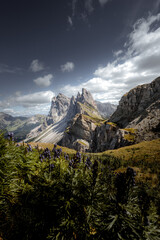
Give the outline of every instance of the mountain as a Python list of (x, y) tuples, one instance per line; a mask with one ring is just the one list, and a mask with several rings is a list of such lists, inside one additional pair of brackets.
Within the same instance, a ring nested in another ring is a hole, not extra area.
[(122, 97), (120, 101), (116, 111), (112, 115), (109, 120), (100, 126), (97, 126), (95, 130), (92, 135), (92, 143), (90, 147), (90, 151), (95, 152), (106, 151), (104, 150), (114, 149), (143, 141), (147, 141), (155, 139), (160, 137), (160, 77), (148, 84), (140, 85), (132, 89)]
[(68, 109), (70, 105), (70, 98), (69, 98), (64, 95), (60, 93), (59, 93), (57, 97), (53, 97), (51, 104), (51, 106), (48, 116), (47, 120), (52, 119), (53, 121), (53, 123), (55, 123), (59, 121), (65, 117), (68, 111)]
[[(69, 98), (62, 94), (61, 93), (52, 99), (51, 106), (48, 116), (42, 118), (38, 121), (34, 119), (26, 119), (14, 118), (8, 115), (1, 117), (0, 126), (8, 125), (8, 129), (13, 128), (18, 120), (18, 127), (15, 129), (20, 132), (21, 130), (30, 132), (26, 136), (25, 141), (27, 142), (31, 141), (49, 143), (58, 143), (64, 146), (81, 151), (99, 152), (110, 149), (114, 149), (146, 140), (151, 140), (160, 137), (160, 77), (151, 82), (151, 83), (138, 86), (132, 89), (121, 98), (118, 107), (109, 103), (101, 103), (94, 101), (91, 93), (84, 88), (82, 89), (82, 93), (78, 93), (76, 97)], [(113, 113), (108, 119), (104, 119), (103, 116), (108, 116)], [(28, 131), (30, 126), (30, 131)]]
[(122, 128), (133, 128), (137, 129), (137, 140), (138, 142), (144, 140), (151, 140), (160, 137), (160, 77), (159, 77), (155, 79), (155, 80), (148, 84), (140, 85), (131, 90), (122, 97), (120, 101), (116, 111), (113, 114), (110, 119), (110, 121), (115, 123)]
[(0, 113), (0, 130), (5, 131), (9, 131), (14, 133), (15, 140), (17, 141), (21, 141), (26, 138), (27, 134), (34, 128), (44, 121), (45, 116), (43, 115), (37, 115), (30, 117), (14, 117), (8, 114), (1, 112)]
[(99, 112), (96, 104), (90, 92), (83, 88), (82, 90), (82, 94), (78, 93), (76, 98), (72, 103), (71, 107), (72, 111), (68, 111), (73, 113), (74, 111), (74, 116), (70, 121), (62, 139), (60, 143), (63, 146), (67, 146), (67, 147), (76, 149), (80, 151), (84, 151), (89, 149), (92, 139), (92, 132), (94, 131), (98, 124), (101, 124), (104, 120), (101, 116)]
[(78, 149), (86, 148), (88, 149), (90, 144), (92, 132), (100, 122), (104, 121), (101, 116), (99, 112), (96, 104), (90, 92), (83, 88), (81, 95), (79, 92), (75, 98), (73, 95), (71, 99), (67, 97), (62, 94), (60, 94), (52, 99), (51, 107), (48, 115), (45, 120), (42, 124), (31, 131), (28, 135), (26, 141), (45, 142), (49, 142), (54, 143), (58, 142), (65, 146)]
[(103, 103), (99, 102), (100, 101), (95, 101), (96, 104), (99, 112), (103, 118), (108, 118), (114, 113), (117, 108), (117, 105), (112, 104), (107, 102)]
[(119, 128), (116, 124), (107, 121), (99, 126), (98, 125), (92, 134), (92, 140), (89, 151), (92, 152), (102, 152), (106, 150), (116, 149), (122, 147), (126, 146), (131, 145), (134, 143), (134, 132), (132, 132), (128, 129), (123, 129)]

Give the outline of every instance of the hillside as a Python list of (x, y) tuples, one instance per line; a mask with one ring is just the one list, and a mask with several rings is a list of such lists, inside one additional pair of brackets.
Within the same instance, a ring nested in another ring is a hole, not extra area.
[[(77, 239), (98, 240), (96, 239), (106, 240), (106, 236), (111, 240), (126, 239), (126, 233), (129, 240), (149, 239), (156, 240), (160, 238), (159, 228), (160, 226), (160, 207), (159, 203), (160, 199), (160, 181), (159, 177), (160, 161), (156, 160), (151, 162), (145, 158), (141, 158), (137, 161), (131, 157), (128, 161), (110, 155), (106, 152), (102, 154), (83, 154), (76, 152), (65, 153), (66, 149), (62, 149), (58, 146), (49, 145), (33, 146), (25, 144), (17, 145), (11, 140), (6, 140), (0, 135), (0, 200), (0, 238), (4, 240), (14, 240), (19, 239), (30, 240), (37, 239), (41, 240), (54, 239), (60, 240), (65, 239), (75, 240)], [(155, 147), (153, 150), (159, 149), (160, 142), (147, 143)], [(137, 145), (134, 150), (138, 148), (144, 147), (144, 145)]]
[(29, 132), (34, 128), (40, 124), (44, 121), (45, 117), (44, 115), (36, 115), (32, 117), (24, 117), (18, 116), (20, 117), (14, 117), (8, 114), (0, 112), (0, 130), (11, 132), (13, 132), (15, 137), (16, 142), (17, 141), (21, 141), (24, 140)]
[(145, 161), (151, 162), (152, 163), (158, 161), (160, 162), (160, 139), (155, 139), (157, 140), (148, 141), (144, 141), (140, 143), (129, 146), (118, 148), (120, 149), (108, 150), (101, 153), (93, 154), (96, 156), (105, 155), (109, 155), (120, 158), (126, 161), (139, 161), (143, 159)]

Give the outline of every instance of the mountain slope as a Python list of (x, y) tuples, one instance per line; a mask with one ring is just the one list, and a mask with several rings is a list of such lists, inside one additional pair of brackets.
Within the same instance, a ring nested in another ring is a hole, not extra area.
[(0, 129), (4, 131), (10, 131), (14, 133), (15, 139), (16, 141), (20, 141), (26, 138), (27, 134), (33, 129), (37, 126), (41, 124), (44, 121), (45, 117), (44, 115), (37, 115), (30, 117), (14, 117), (8, 114), (0, 112)]
[(109, 118), (115, 111), (117, 109), (117, 105), (112, 104), (107, 102), (103, 103), (99, 102), (100, 101), (95, 101), (95, 102), (97, 106), (98, 110), (102, 117), (107, 118)]
[(138, 86), (131, 90), (122, 97), (116, 110), (107, 122), (107, 121), (102, 125), (97, 127), (93, 133), (91, 148), (90, 150), (93, 152), (98, 152), (121, 147), (134, 144), (143, 141), (147, 141), (155, 139), (160, 138), (160, 78), (158, 78), (151, 82), (151, 83)]
[(117, 109), (112, 116), (111, 115), (110, 121), (117, 123), (120, 127), (125, 128), (133, 128), (137, 129), (137, 141), (147, 140), (151, 140), (155, 138), (159, 138), (160, 136), (160, 77), (150, 83), (138, 86), (135, 88), (131, 90), (122, 97), (117, 108)]
[[(83, 88), (82, 93), (78, 93), (76, 99), (74, 96), (70, 99), (61, 94), (54, 98), (53, 98), (49, 114), (45, 119), (42, 124), (32, 130), (28, 136), (27, 141), (31, 140), (36, 142), (57, 143), (67, 147), (76, 149), (82, 151), (92, 151), (90, 152), (104, 151), (108, 149), (114, 149), (136, 143), (145, 140), (151, 140), (160, 137), (160, 78), (156, 78), (153, 82), (139, 86), (131, 90), (122, 97), (117, 108), (108, 121), (104, 120), (101, 116), (105, 111), (107, 107), (101, 104), (95, 102), (90, 92)], [(112, 111), (117, 107), (115, 106), (110, 106)]]
[(92, 133), (95, 129), (97, 125), (102, 123), (104, 120), (101, 116), (99, 112), (96, 104), (90, 92), (83, 88), (82, 90), (82, 94), (78, 93), (77, 97), (78, 98), (74, 99), (74, 102), (71, 106), (72, 110), (74, 105), (74, 116), (70, 121), (62, 139), (60, 143), (63, 146), (76, 149), (80, 151), (84, 151), (89, 149), (92, 139)]
[[(83, 88), (82, 93), (78, 93), (76, 99), (74, 96), (70, 99), (62, 94), (60, 94), (52, 99), (51, 107), (50, 111), (43, 124), (32, 130), (28, 135), (26, 141), (30, 141), (31, 140), (37, 142), (56, 143), (60, 141), (63, 146), (71, 147), (75, 147), (75, 141), (81, 142), (80, 146), (86, 144), (89, 149), (89, 143), (91, 140), (91, 136), (92, 132), (96, 127), (96, 125), (103, 121), (101, 116), (98, 111), (97, 106), (90, 92)], [(87, 130), (87, 135), (86, 133)]]

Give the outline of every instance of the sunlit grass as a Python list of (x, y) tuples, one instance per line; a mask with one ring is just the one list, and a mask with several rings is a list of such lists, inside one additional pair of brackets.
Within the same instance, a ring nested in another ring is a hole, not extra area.
[(98, 156), (105, 155), (112, 155), (112, 156), (121, 158), (124, 160), (128, 160), (132, 159), (138, 161), (143, 159), (144, 160), (152, 162), (153, 161), (160, 161), (160, 139), (156, 139), (156, 140), (149, 141), (145, 141), (140, 143), (129, 146), (128, 146), (113, 150), (108, 150), (102, 153), (99, 153), (93, 154)]

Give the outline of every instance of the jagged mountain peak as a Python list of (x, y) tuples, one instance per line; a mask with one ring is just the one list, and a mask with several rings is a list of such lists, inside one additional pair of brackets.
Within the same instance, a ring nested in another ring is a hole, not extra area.
[(50, 118), (52, 118), (54, 123), (59, 121), (66, 116), (68, 109), (70, 105), (70, 98), (61, 93), (60, 93), (56, 96), (58, 97), (53, 97), (51, 104), (51, 106), (48, 116)]
[(96, 110), (97, 108), (96, 104), (93, 98), (91, 93), (87, 90), (84, 88), (82, 88), (82, 93), (81, 95), (78, 91), (77, 98), (76, 97), (77, 101), (83, 104), (87, 104), (95, 108)]

